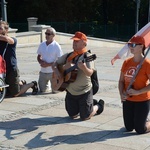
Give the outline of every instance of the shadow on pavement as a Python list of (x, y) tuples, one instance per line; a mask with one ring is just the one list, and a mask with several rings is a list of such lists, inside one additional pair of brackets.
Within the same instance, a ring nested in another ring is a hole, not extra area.
[[(24, 146), (29, 149), (33, 148), (37, 148), (49, 146), (53, 146), (61, 143), (72, 144), (90, 143), (93, 142), (97, 141), (99, 142), (104, 141), (108, 139), (121, 138), (128, 136), (131, 136), (138, 135), (134, 133), (136, 132), (126, 132), (124, 128), (119, 129), (121, 130), (104, 130), (96, 129), (97, 131), (88, 132), (77, 134), (73, 134), (57, 135), (56, 136), (47, 134), (46, 132), (41, 132), (37, 133), (37, 135), (26, 143)], [(39, 127), (48, 125), (52, 125), (74, 123), (81, 122), (79, 119), (73, 120), (68, 117), (45, 117), (41, 118), (32, 119), (28, 118), (23, 118), (16, 120), (4, 122), (0, 122), (0, 130), (5, 130), (5, 134), (4, 135), (7, 139), (11, 140), (15, 138), (15, 136), (16, 136), (33, 131), (37, 130)], [(53, 122), (51, 121), (56, 120), (58, 121)], [(18, 132), (13, 132), (16, 131)]]

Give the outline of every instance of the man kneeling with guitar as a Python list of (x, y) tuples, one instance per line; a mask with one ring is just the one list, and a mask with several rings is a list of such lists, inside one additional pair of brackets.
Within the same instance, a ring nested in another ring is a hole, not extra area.
[[(87, 52), (86, 46), (87, 44), (87, 39), (86, 35), (80, 32), (76, 32), (74, 36), (70, 39), (73, 39), (73, 52), (64, 54), (63, 56), (59, 57), (57, 61), (54, 63), (52, 67), (54, 72), (53, 75), (53, 81), (52, 85), (55, 90), (61, 91), (66, 90), (65, 105), (66, 110), (71, 118), (75, 118), (79, 116), (80, 115), (81, 120), (85, 120), (89, 119), (96, 114), (100, 114), (103, 112), (104, 108), (104, 101), (102, 100), (96, 101), (95, 99), (93, 102), (93, 95), (91, 79), (91, 75), (93, 74), (94, 68), (94, 61), (92, 60), (96, 59), (94, 56)], [(85, 56), (86, 53), (86, 58)]]

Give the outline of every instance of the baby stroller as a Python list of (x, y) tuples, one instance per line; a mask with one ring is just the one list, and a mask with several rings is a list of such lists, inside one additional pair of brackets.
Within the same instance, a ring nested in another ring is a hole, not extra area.
[(3, 53), (3, 56), (0, 55), (0, 104), (2, 102), (5, 97), (6, 93), (6, 87), (10, 86), (6, 84), (5, 81), (6, 67), (6, 63), (4, 59), (4, 55), (7, 47), (7, 45)]

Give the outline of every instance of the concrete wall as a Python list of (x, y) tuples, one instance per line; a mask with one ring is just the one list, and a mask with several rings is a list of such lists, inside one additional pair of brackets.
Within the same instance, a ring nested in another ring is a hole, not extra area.
[[(9, 31), (9, 36), (14, 37), (16, 37), (18, 42), (17, 47), (32, 46), (38, 45), (43, 41), (45, 40), (45, 30), (47, 29), (43, 30), (41, 31), (43, 32), (33, 31), (24, 32), (16, 33), (11, 31), (10, 33)], [(124, 45), (125, 43), (125, 42), (109, 40), (105, 39), (90, 37), (88, 37), (88, 45), (94, 46), (95, 45), (101, 47), (120, 47)], [(72, 44), (72, 40), (70, 39), (73, 35), (74, 34), (70, 34), (58, 32), (57, 33), (55, 37), (55, 40), (60, 44)], [(12, 30), (15, 31), (17, 30)]]
[[(119, 47), (124, 45), (125, 43), (125, 42), (110, 40), (98, 38), (90, 37), (88, 37), (88, 45), (95, 46), (95, 45), (101, 47)], [(61, 44), (71, 44), (72, 42), (72, 40), (70, 39), (73, 35), (74, 34), (70, 34), (58, 32), (57, 33), (55, 37), (56, 40)]]
[(40, 32), (30, 31), (28, 32), (24, 32), (16, 33), (17, 42), (17, 46), (20, 47), (29, 46), (33, 46), (38, 45), (41, 41), (41, 33)]

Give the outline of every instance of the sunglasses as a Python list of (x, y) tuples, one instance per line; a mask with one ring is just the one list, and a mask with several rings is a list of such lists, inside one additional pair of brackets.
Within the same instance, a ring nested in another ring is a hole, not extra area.
[(49, 35), (47, 36), (53, 35), (53, 34), (45, 32), (45, 35)]
[(130, 47), (134, 48), (138, 45), (143, 45), (141, 44), (129, 43), (128, 42), (128, 47)]

